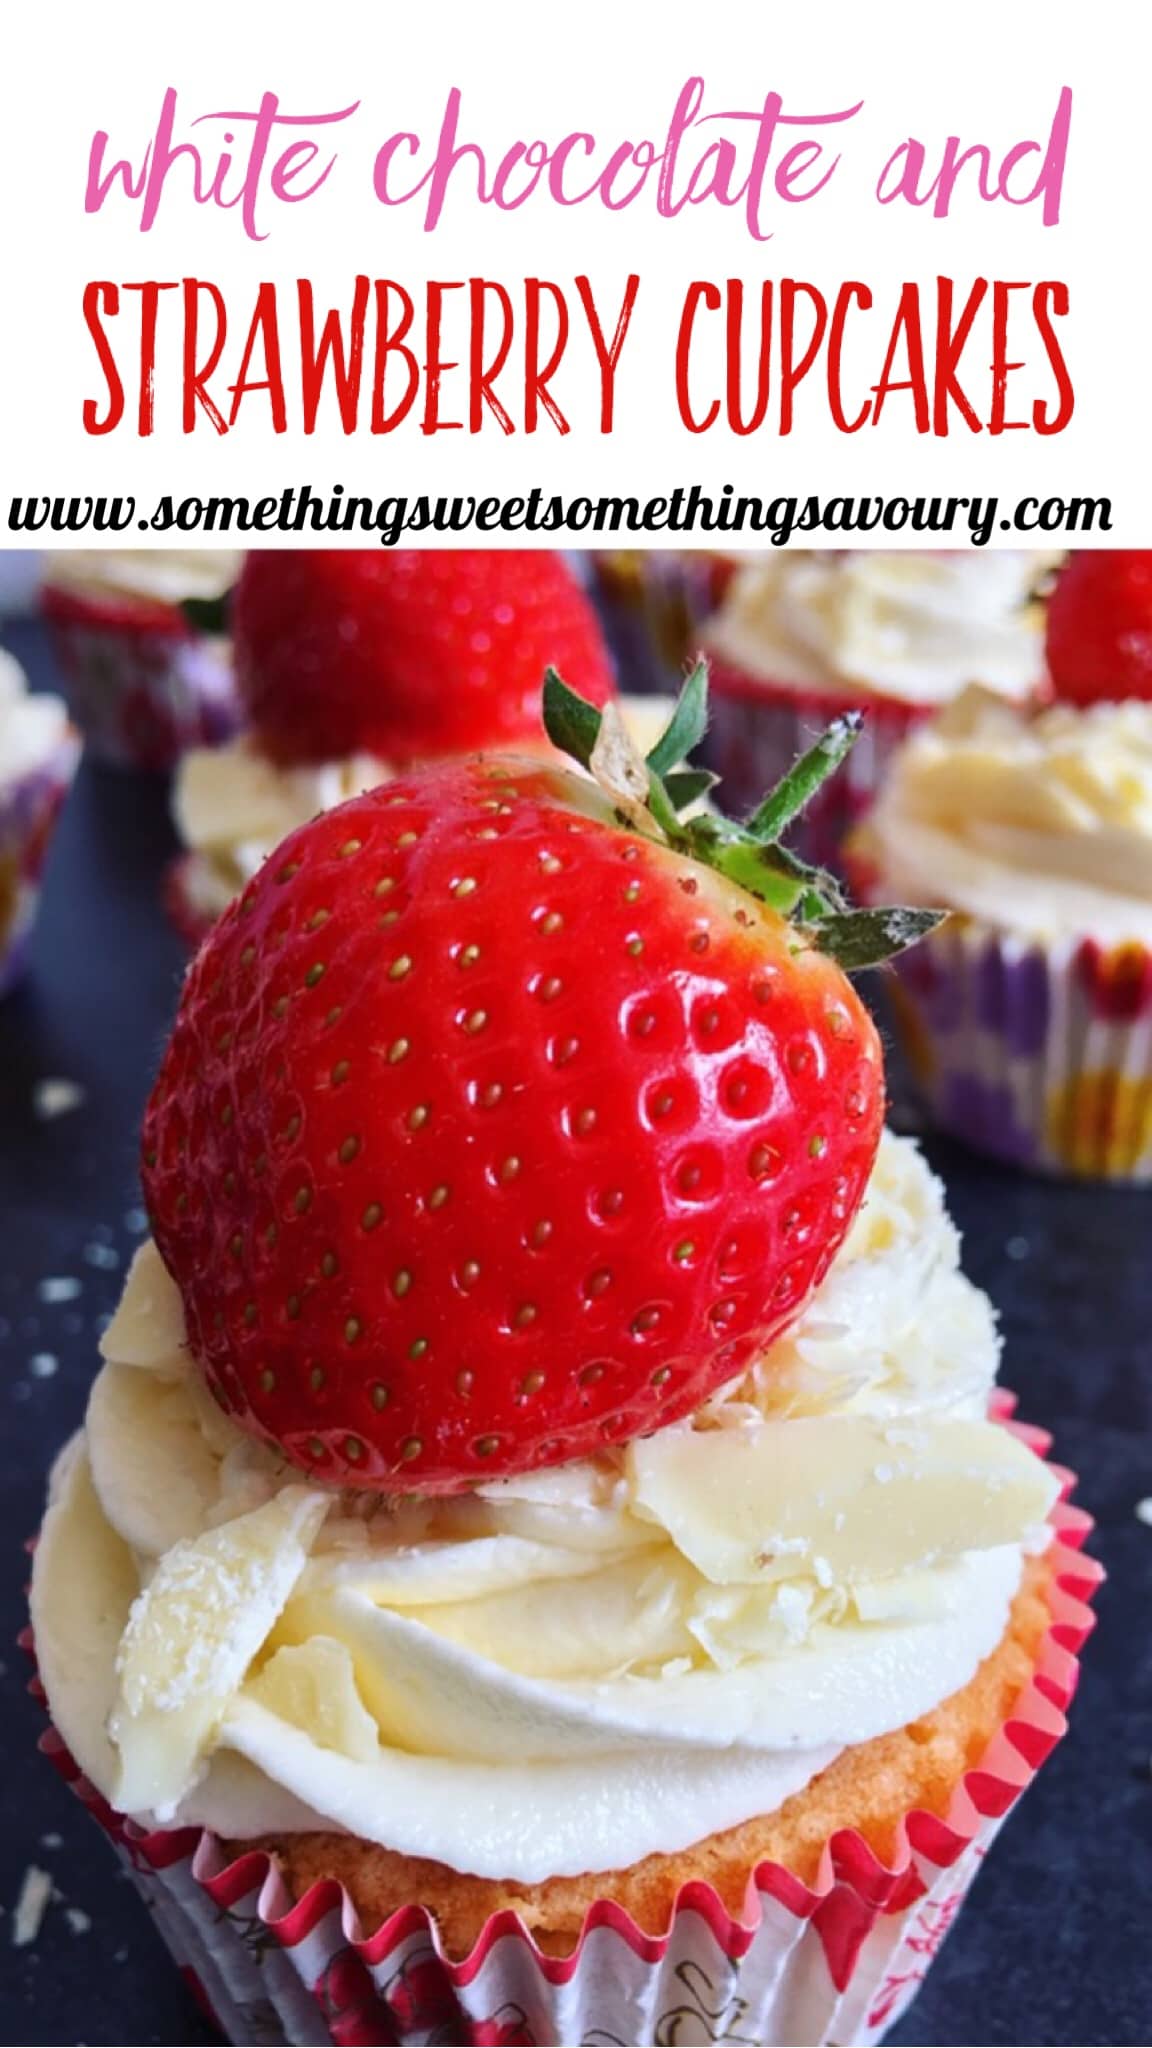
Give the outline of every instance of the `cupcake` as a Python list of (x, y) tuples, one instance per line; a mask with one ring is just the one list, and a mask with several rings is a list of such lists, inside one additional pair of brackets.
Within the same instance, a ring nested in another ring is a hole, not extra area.
[(60, 698), (30, 694), (22, 668), (9, 653), (0, 648), (0, 996), (21, 976), (38, 904), (44, 863), (58, 813), (75, 771), (80, 746)]
[(923, 945), (917, 958), (897, 963), (893, 994), (911, 1068), (936, 1124), (993, 1156), (1037, 1170), (1132, 1183), (1152, 1182), (1152, 701), (1052, 706), (1033, 713), (973, 690), (906, 741), (892, 762), (881, 795), (852, 848), (860, 882), (881, 899), (895, 887), (911, 902), (942, 904), (954, 913)]
[(845, 834), (871, 802), (892, 752), (914, 724), (974, 682), (1019, 702), (1036, 694), (1043, 677), (1042, 619), (1036, 593), (1056, 557), (1026, 552), (787, 551), (759, 556), (739, 573), (703, 637), (713, 666), (712, 755), (730, 806), (740, 813), (774, 779), (820, 726), (846, 710), (865, 711), (865, 731), (842, 776), (830, 783), (805, 819), (798, 849), (819, 862), (838, 864)]
[(676, 692), (699, 645), (701, 628), (718, 606), (738, 566), (749, 557), (741, 551), (618, 549), (590, 553), (593, 587), (621, 678), (627, 689), (643, 695)]
[[(182, 764), (174, 790), (174, 819), (186, 852), (169, 879), (169, 908), (190, 939), (197, 940), (289, 831), (413, 761), (499, 745), (546, 745), (538, 708), (541, 679), (551, 657), (597, 703), (614, 693), (610, 662), (593, 610), (561, 557), (545, 551), (376, 551), (267, 552), (249, 555), (237, 588), (235, 607), (237, 670), (250, 728), (227, 749), (193, 751)], [(635, 700), (628, 713), (636, 736), (649, 745), (666, 719), (667, 703)]]
[[(882, 1135), (883, 1076), (875, 1028), (829, 949), (863, 953), (888, 921), (826, 903), (762, 842), (679, 816), (678, 759), (702, 721), (687, 703), (645, 803), (614, 721), (552, 683), (548, 726), (606, 786), (532, 758), (482, 757), (421, 768), (295, 832), (215, 927), (193, 964), (145, 1120), (142, 1173), (155, 1239), (137, 1257), (82, 1429), (59, 1461), (33, 1567), (35, 1644), (59, 1762), (130, 1861), (166, 1935), (234, 2038), (505, 2042), (878, 2039), (906, 2003), (1005, 1813), (1061, 1732), (1094, 1573), (1073, 1555), (1084, 1528), (1034, 1439), (989, 1415), (998, 1344), (990, 1305), (964, 1278), (940, 1191), (912, 1145)], [(777, 909), (731, 880), (754, 849)]]
[(224, 623), (224, 601), (236, 575), (241, 557), (225, 550), (68, 550), (46, 557), (42, 597), (72, 715), (94, 755), (113, 764), (162, 771), (170, 769), (190, 746), (219, 744), (236, 730), (237, 718), (230, 650)]

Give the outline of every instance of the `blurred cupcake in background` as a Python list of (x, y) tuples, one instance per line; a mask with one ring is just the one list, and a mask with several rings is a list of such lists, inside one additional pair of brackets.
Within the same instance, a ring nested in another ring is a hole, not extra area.
[(226, 621), (226, 600), (242, 559), (237, 551), (144, 549), (126, 550), (64, 550), (46, 557), (41, 597), (73, 718), (95, 756), (118, 765), (157, 771), (170, 770), (190, 746), (220, 744), (236, 730), (238, 718)]
[(850, 850), (855, 880), (877, 902), (898, 890), (905, 901), (949, 907), (954, 913), (908, 960), (894, 963), (894, 1007), (912, 1071), (936, 1124), (982, 1151), (1042, 1171), (1131, 1183), (1152, 1183), (1152, 701), (1025, 709), (972, 689), (934, 720), (911, 735), (892, 761), (884, 788)]
[(39, 899), (42, 874), (53, 827), (77, 766), (79, 743), (61, 698), (30, 694), (22, 668), (9, 653), (0, 648), (0, 997), (14, 984), (23, 969)]
[(622, 550), (594, 551), (590, 557), (593, 586), (624, 689), (641, 694), (675, 693), (684, 679), (685, 665), (697, 652), (701, 628), (721, 601), (739, 565), (750, 558), (743, 552), (706, 550)]
[[(495, 747), (532, 750), (548, 746), (540, 720), (540, 686), (549, 664), (586, 697), (600, 705), (616, 692), (611, 663), (594, 608), (561, 555), (547, 551), (495, 550), (261, 550), (246, 556), (233, 603), (237, 681), (249, 728), (233, 744), (218, 751), (192, 751), (182, 763), (174, 792), (175, 823), (187, 851), (169, 877), (169, 910), (190, 941), (197, 940), (289, 831), (415, 761)], [(646, 702), (637, 707), (635, 735), (646, 748), (657, 737), (665, 706)]]
[(760, 556), (741, 569), (702, 638), (712, 663), (712, 760), (722, 779), (727, 807), (738, 814), (747, 809), (833, 716), (853, 709), (867, 712), (865, 727), (841, 774), (830, 780), (801, 823), (797, 849), (819, 862), (837, 865), (846, 832), (871, 803), (892, 753), (913, 726), (973, 682), (1019, 703), (1038, 694), (1044, 674), (1041, 590), (1058, 557), (1032, 552), (837, 552), (783, 551)]

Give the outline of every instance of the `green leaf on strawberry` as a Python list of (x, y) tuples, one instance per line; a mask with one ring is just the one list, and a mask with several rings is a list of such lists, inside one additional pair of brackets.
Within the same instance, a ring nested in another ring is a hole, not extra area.
[(232, 594), (230, 590), (211, 598), (193, 597), (182, 600), (179, 608), (189, 626), (197, 633), (215, 637), (224, 636), (229, 632)]
[[(882, 963), (921, 939), (942, 921), (945, 912), (931, 909), (852, 910), (834, 876), (803, 862), (780, 842), (783, 834), (841, 765), (863, 730), (863, 714), (853, 711), (837, 716), (742, 825), (713, 814), (683, 816), (716, 782), (710, 771), (683, 766), (707, 731), (708, 663), (699, 659), (685, 681), (666, 728), (644, 759), (649, 783), (645, 804), (652, 827), (669, 846), (705, 863), (796, 922), (825, 951), (851, 972)], [(554, 668), (546, 673), (543, 699), (545, 728), (554, 745), (594, 774), (603, 713), (570, 690)]]

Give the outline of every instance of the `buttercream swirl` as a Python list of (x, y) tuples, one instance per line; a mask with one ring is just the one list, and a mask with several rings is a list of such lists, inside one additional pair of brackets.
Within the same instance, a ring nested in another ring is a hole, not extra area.
[(83, 1432), (61, 1459), (35, 1560), (33, 1602), (39, 1658), (55, 1720), (84, 1770), (121, 1811), (221, 1827), (231, 1836), (330, 1825), (461, 1870), (531, 1882), (669, 1852), (781, 1804), (847, 1746), (903, 1725), (967, 1682), (1002, 1634), (1022, 1558), (1052, 1504), (1055, 1482), (1034, 1455), (983, 1415), (999, 1349), (989, 1304), (962, 1275), (938, 1188), (911, 1142), (885, 1137), (868, 1199), (827, 1279), (786, 1341), (692, 1419), (600, 1457), (489, 1485), (454, 1500), (390, 1501), (318, 1491), (214, 1408), (186, 1356), (177, 1293), (150, 1245), (140, 1254), (110, 1330)]
[(239, 550), (163, 549), (67, 549), (46, 557), (43, 579), (48, 586), (82, 593), (144, 599), (175, 606), (188, 599), (214, 600), (228, 591), (237, 579), (244, 556)]
[(860, 841), (862, 849), (897, 900), (943, 904), (1023, 937), (1152, 942), (1152, 704), (1132, 701), (1081, 708), (1057, 704), (1032, 716), (975, 689), (910, 737), (899, 751)]
[(59, 697), (47, 694), (31, 694), (22, 665), (6, 650), (0, 647), (0, 782), (7, 783), (33, 773), (53, 759), (69, 742), (68, 709)]
[(760, 555), (738, 572), (705, 634), (709, 649), (751, 677), (778, 686), (898, 699), (925, 706), (945, 702), (970, 682), (979, 682), (1010, 697), (1027, 697), (1040, 682), (1043, 666), (1039, 608), (1033, 594), (1057, 557), (1019, 551), (982, 552), (788, 551)]

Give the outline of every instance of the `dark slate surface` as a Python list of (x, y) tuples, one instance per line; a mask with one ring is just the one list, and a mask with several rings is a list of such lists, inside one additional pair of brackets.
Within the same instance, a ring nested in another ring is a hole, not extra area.
[[(172, 844), (162, 784), (86, 767), (66, 810), (51, 860), (46, 899), (28, 983), (0, 1007), (0, 1406), (3, 1451), (0, 1672), (8, 1761), (0, 1794), (0, 2029), (6, 2043), (205, 2043), (213, 2040), (98, 1832), (34, 1748), (41, 1724), (15, 1640), (24, 1619), (22, 1542), (38, 1523), (45, 1474), (55, 1449), (81, 1418), (101, 1321), (110, 1311), (142, 1223), (134, 1174), (135, 1128), (181, 972), (182, 950), (158, 906), (159, 877)], [(1152, 2021), (1152, 1631), (1152, 1532), (1133, 1511), (1152, 1490), (1152, 1274), (1149, 1262), (1152, 1195), (1075, 1188), (1014, 1177), (957, 1150), (933, 1147), (966, 1239), (967, 1267), (1000, 1305), (1007, 1342), (1006, 1378), (1021, 1392), (1023, 1413), (1054, 1428), (1058, 1453), (1083, 1475), (1079, 1497), (1100, 1522), (1093, 1547), (1109, 1569), (1070, 1734), (1004, 1832), (918, 2003), (893, 2038), (902, 2043), (1145, 2043)], [(51, 1872), (58, 1889), (33, 1946), (13, 1948), (10, 1919), (29, 1863)], [(35, 1083), (64, 1077), (86, 1091), (81, 1106), (51, 1121), (33, 1113)], [(36, 628), (12, 628), (7, 640), (41, 682), (50, 676)]]

